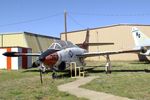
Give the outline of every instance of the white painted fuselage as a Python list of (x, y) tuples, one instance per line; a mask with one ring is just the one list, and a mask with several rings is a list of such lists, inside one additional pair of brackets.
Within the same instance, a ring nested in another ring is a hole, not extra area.
[(67, 48), (57, 52), (58, 56), (58, 60), (56, 64), (57, 67), (61, 62), (67, 62), (68, 63), (73, 62), (82, 63), (77, 55), (81, 55), (87, 52), (87, 50), (81, 48), (75, 47), (71, 47), (73, 48)]

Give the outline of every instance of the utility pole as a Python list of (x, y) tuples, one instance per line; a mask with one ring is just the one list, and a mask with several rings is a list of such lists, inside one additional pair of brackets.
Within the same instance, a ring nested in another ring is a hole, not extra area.
[(4, 43), (2, 42), (4, 42), (3, 39), (3, 33), (1, 36), (1, 46), (2, 48)]
[(65, 32), (65, 41), (67, 41), (67, 13), (68, 12), (64, 11), (64, 20)]

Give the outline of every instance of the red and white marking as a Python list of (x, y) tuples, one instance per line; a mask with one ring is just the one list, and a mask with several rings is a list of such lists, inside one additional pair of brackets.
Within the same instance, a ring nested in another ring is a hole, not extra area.
[(0, 69), (14, 70), (23, 69), (21, 68), (26, 69), (30, 67), (31, 67), (32, 63), (32, 58), (31, 56), (27, 56), (13, 57), (7, 57), (3, 55), (2, 54), (6, 52), (16, 52), (27, 53), (31, 52), (31, 49), (29, 48), (15, 47), (8, 47), (4, 48), (0, 48)]

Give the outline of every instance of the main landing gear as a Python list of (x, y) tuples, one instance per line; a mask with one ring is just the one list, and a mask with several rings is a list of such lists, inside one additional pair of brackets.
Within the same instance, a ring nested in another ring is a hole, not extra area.
[(111, 68), (112, 68), (110, 59), (109, 55), (106, 55), (106, 61), (105, 70), (106, 74), (111, 74)]

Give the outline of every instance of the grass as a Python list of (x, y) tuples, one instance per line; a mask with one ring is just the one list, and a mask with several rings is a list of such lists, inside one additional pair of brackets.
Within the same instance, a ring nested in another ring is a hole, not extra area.
[[(113, 68), (112, 69), (112, 74), (105, 74), (104, 69), (105, 62), (87, 62), (87, 69), (86, 69), (89, 73), (89, 75), (95, 75), (100, 77), (87, 84), (80, 87), (86, 88), (97, 91), (104, 92), (116, 95), (130, 98), (140, 100), (150, 100), (150, 70), (149, 65), (145, 62), (129, 62), (113, 61), (112, 64)], [(78, 98), (75, 96), (71, 95), (67, 93), (58, 91), (57, 87), (58, 85), (67, 83), (75, 80), (68, 77), (61, 77), (63, 78), (53, 80), (50, 77), (52, 73), (51, 72), (48, 74), (44, 74), (43, 85), (41, 85), (39, 77), (39, 72), (35, 69), (27, 69), (29, 70), (10, 71), (4, 70), (0, 70), (0, 100), (86, 100), (83, 98)], [(58, 74), (64, 74), (62, 73), (64, 72), (60, 73)], [(145, 69), (149, 69), (149, 70), (145, 70)]]
[(4, 70), (0, 70), (0, 100), (86, 100), (83, 98), (78, 98), (74, 96), (64, 92), (60, 92), (57, 90), (57, 86), (61, 84), (63, 84), (74, 80), (76, 79), (66, 78), (65, 77), (63, 78), (54, 80), (50, 78), (51, 73), (47, 74), (44, 75), (43, 84), (41, 85), (39, 76), (39, 72), (35, 69), (29, 69), (29, 70), (11, 71)]
[[(104, 72), (100, 70), (104, 70), (104, 62), (100, 63), (96, 63), (100, 65), (100, 67), (95, 67), (94, 69), (90, 70), (92, 76), (93, 75), (97, 75), (100, 77), (81, 87), (97, 91), (108, 93), (124, 97), (127, 97), (132, 99), (143, 100), (150, 100), (150, 77), (149, 64), (148, 64), (145, 62), (112, 62), (113, 69), (112, 74), (104, 74)], [(89, 65), (95, 65), (95, 63), (93, 64), (89, 62)]]

